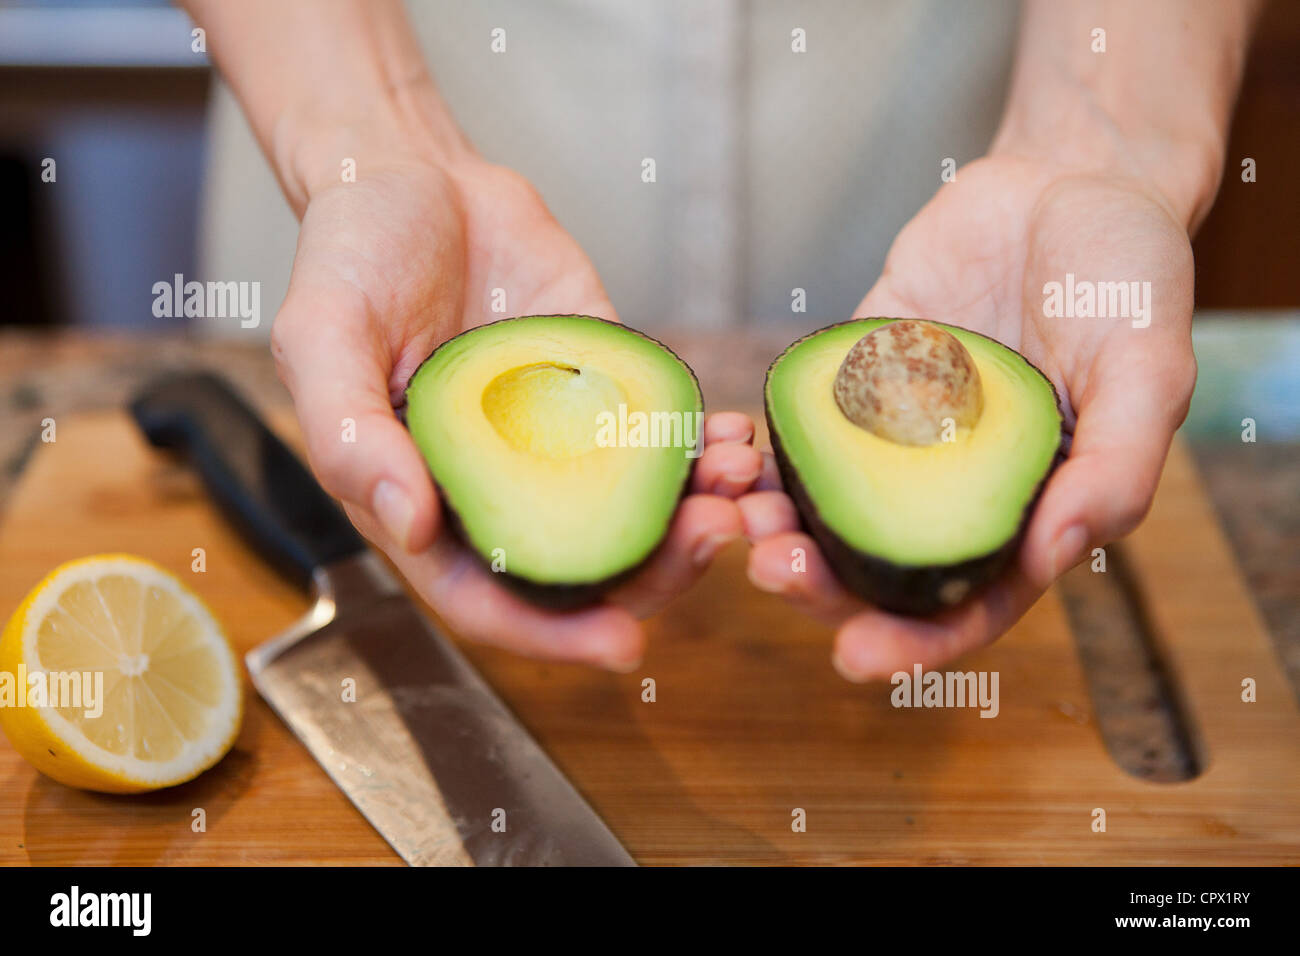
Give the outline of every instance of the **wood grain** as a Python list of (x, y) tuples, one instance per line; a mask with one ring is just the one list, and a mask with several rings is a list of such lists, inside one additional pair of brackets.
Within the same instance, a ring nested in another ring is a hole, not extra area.
[[(830, 633), (747, 584), (742, 546), (730, 548), (704, 580), (649, 625), (652, 647), (641, 670), (625, 677), (529, 661), (470, 645), (467, 653), (642, 863), (1089, 863), (1300, 863), (1300, 717), (1184, 450), (1176, 446), (1150, 518), (1129, 545), (1153, 627), (1183, 697), (1205, 771), (1186, 783), (1154, 784), (1126, 775), (1110, 760), (1093, 723), (1085, 685), (1060, 604), (1051, 593), (1002, 641), (962, 661), (959, 669), (999, 671), (1001, 713), (983, 720), (974, 709), (893, 709), (887, 685), (853, 686), (838, 678), (829, 664)], [(0, 742), (0, 864), (393, 864), (399, 861), (250, 689), (246, 721), (235, 748), (218, 767), (188, 785), (142, 797), (110, 797), (74, 791), (42, 778)], [(308, 604), (255, 558), (212, 511), (193, 475), (146, 447), (123, 414), (109, 413), (59, 421), (57, 441), (38, 450), (16, 492), (0, 535), (0, 614), (8, 614), (31, 586), (60, 561), (101, 551), (126, 550), (152, 558), (182, 576), (209, 602), (242, 652), (287, 626)], [(1242, 678), (1257, 680), (1258, 703), (1240, 702)], [(207, 573), (190, 572), (192, 548), (207, 549)], [(207, 832), (191, 831), (192, 810), (206, 810)], [(1091, 812), (1106, 809), (1107, 832), (1093, 833)], [(794, 809), (807, 811), (807, 833), (790, 829)], [(656, 702), (641, 701), (645, 677), (656, 682)]]

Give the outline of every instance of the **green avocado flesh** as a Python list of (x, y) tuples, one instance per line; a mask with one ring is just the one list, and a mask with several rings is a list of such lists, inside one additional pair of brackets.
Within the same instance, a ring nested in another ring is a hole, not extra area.
[(839, 577), (861, 596), (894, 611), (924, 614), (958, 602), (992, 578), (1009, 560), (1042, 484), (1056, 463), (1061, 440), (1061, 418), (1054, 389), (1047, 379), (1017, 352), (979, 334), (934, 322), (957, 338), (973, 359), (983, 389), (983, 409), (973, 426), (956, 430), (952, 440), (921, 446), (896, 443), (857, 426), (841, 412), (832, 391), (841, 363), (858, 340), (891, 319), (862, 319), (826, 328), (794, 343), (771, 365), (764, 390), (769, 426), (785, 485)]
[(702, 398), (696, 378), (685, 363), (659, 343), (623, 326), (586, 316), (533, 316), (504, 320), (470, 330), (444, 343), (418, 369), (407, 387), (407, 426), (464, 538), (486, 563), (529, 597), (556, 607), (588, 603), (643, 562), (664, 538), (702, 443)]

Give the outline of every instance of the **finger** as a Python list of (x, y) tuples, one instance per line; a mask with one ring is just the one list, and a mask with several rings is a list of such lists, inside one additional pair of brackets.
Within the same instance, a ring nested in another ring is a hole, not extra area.
[(745, 536), (753, 543), (777, 534), (799, 531), (800, 519), (794, 503), (781, 491), (756, 491), (738, 498), (737, 503), (743, 519)]
[(1169, 363), (1168, 356), (1137, 357), (1112, 364), (1113, 372), (1092, 384), (1077, 403), (1079, 411), (1069, 458), (1053, 474), (1038, 505), (1021, 554), (1021, 566), (1028, 577), (1043, 589), (1085, 556), (1089, 547), (1107, 544), (1132, 531), (1149, 510), (1174, 432), (1185, 416), (1194, 380), (1194, 363)]
[(774, 490), (779, 491), (783, 489), (783, 484), (775, 458), (772, 453), (764, 452), (763, 457), (763, 462), (760, 475), (755, 485), (756, 490)]
[(751, 443), (754, 436), (754, 425), (749, 416), (739, 412), (721, 412), (710, 415), (706, 420), (704, 430), (704, 439), (706, 446), (718, 442), (730, 442)]
[(990, 642), (1011, 627), (1037, 599), (1042, 591), (1020, 573), (1012, 572), (968, 603), (929, 619), (906, 618), (870, 606), (844, 622), (836, 636), (832, 660), (837, 671), (847, 679), (856, 682), (886, 678), (899, 671), (909, 671), (919, 663), (924, 670), (936, 667)]
[(306, 441), (310, 463), (319, 481), (331, 495), (376, 514), (392, 539), (406, 549), (418, 551), (428, 546), (437, 531), (438, 505), (424, 461), (391, 407), (388, 391), (388, 360), (382, 343), (372, 334), (363, 306), (349, 307), (350, 299), (315, 289), (311, 292), (292, 289), (275, 321), (272, 346), (281, 375), (292, 395)]
[(807, 534), (786, 532), (769, 537), (754, 544), (749, 556), (748, 575), (752, 583), (761, 590), (782, 595), (805, 613), (826, 623), (838, 624), (846, 617), (862, 610), (865, 605), (845, 589), (834, 576), (814, 541)]
[(350, 506), (347, 513), (364, 535), (385, 551), (403, 576), (454, 632), (463, 638), (535, 658), (585, 663), (623, 673), (637, 667), (644, 653), (644, 637), (640, 626), (627, 610), (607, 605), (563, 613), (539, 609), (507, 589), (500, 579), (449, 534), (442, 534), (431, 548), (415, 555), (395, 547), (380, 524), (368, 513)]
[(715, 443), (706, 446), (693, 472), (691, 485), (694, 492), (735, 498), (749, 490), (760, 475), (762, 464), (760, 453), (750, 445), (742, 443)]
[(666, 539), (645, 567), (630, 581), (611, 594), (610, 602), (625, 608), (638, 617), (644, 618), (658, 611), (699, 577), (722, 548), (742, 536), (743, 528), (739, 512), (734, 502), (717, 496), (692, 495), (684, 499), (675, 516)]

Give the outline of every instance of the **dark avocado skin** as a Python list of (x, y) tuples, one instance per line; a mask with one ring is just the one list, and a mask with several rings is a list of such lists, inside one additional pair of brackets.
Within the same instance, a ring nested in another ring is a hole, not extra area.
[[(764, 404), (770, 439), (784, 488), (795, 504), (805, 529), (817, 543), (833, 572), (845, 587), (864, 600), (886, 611), (909, 616), (930, 616), (954, 606), (941, 601), (940, 594), (950, 582), (965, 580), (970, 584), (964, 602), (984, 589), (1002, 574), (1017, 555), (1030, 519), (1048, 479), (1065, 458), (1068, 439), (1063, 429), (1056, 453), (1030, 501), (1023, 511), (1016, 533), (997, 550), (951, 565), (904, 566), (861, 551), (844, 542), (826, 523), (818, 512), (781, 443), (772, 412), (767, 384), (781, 355), (769, 365), (765, 381)], [(781, 356), (807, 339), (838, 326), (877, 317), (872, 316), (836, 323), (802, 337), (790, 345)], [(1060, 412), (1060, 398), (1050, 380), (1035, 366), (1024, 359), (1048, 384)]]
[[(540, 582), (514, 574), (508, 570), (492, 572), (509, 590), (536, 606), (556, 611), (571, 611), (597, 604), (610, 592), (637, 574), (658, 552), (661, 543), (638, 564), (605, 578), (589, 582), (566, 584)], [(441, 488), (434, 479), (448, 525), (462, 545), (473, 554), (483, 567), (491, 571), (491, 561), (477, 550), (470, 541), (460, 516), (450, 505)], [(680, 356), (661, 342), (635, 329), (594, 316), (575, 315), (557, 316), (593, 319), (622, 328), (658, 345), (679, 361), (692, 377), (697, 392), (702, 395), (696, 373)], [(678, 503), (685, 497), (699, 457), (690, 460), (690, 465), (677, 496)], [(443, 342), (423, 361), (428, 362), (439, 349), (474, 329), (469, 329)], [(521, 316), (498, 320), (503, 322), (533, 316)]]

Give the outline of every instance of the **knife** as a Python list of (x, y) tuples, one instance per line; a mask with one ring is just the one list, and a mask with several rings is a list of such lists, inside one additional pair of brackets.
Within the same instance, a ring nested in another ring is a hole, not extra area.
[(636, 865), (618, 840), (462, 655), (416, 606), (386, 564), (366, 545), (337, 506), (296, 457), (221, 378), (208, 372), (169, 374), (148, 385), (131, 403), (130, 410), (152, 446), (178, 451), (195, 467), (219, 508), (269, 564), (315, 595), (312, 609), (289, 630), (253, 649), (245, 658), (254, 686), (358, 809), (404, 860), (413, 865)]

